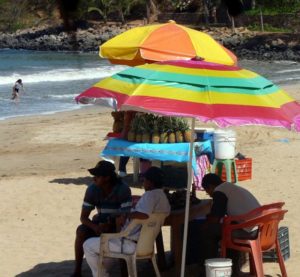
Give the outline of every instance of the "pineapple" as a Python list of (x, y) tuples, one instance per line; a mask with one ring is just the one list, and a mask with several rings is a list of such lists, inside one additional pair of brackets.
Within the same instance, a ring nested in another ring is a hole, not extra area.
[(141, 123), (141, 115), (137, 115), (135, 118), (136, 120), (135, 125), (136, 123), (136, 129), (135, 131), (136, 135), (136, 139), (135, 141), (139, 143), (142, 142), (143, 125), (142, 127)]
[(152, 139), (152, 143), (158, 143), (160, 142), (160, 138), (158, 126), (158, 118), (156, 117), (153, 122), (153, 128)]
[(113, 128), (112, 129), (114, 133), (121, 133), (123, 129), (123, 122), (118, 120), (118, 121), (115, 120), (113, 124)]
[(164, 132), (160, 134), (160, 143), (167, 143), (168, 141), (168, 134), (165, 132)]
[(142, 133), (138, 132), (136, 134), (135, 141), (139, 143), (143, 142), (142, 141)]
[(183, 124), (182, 126), (184, 138), (185, 143), (186, 142), (191, 142), (191, 131), (188, 123), (186, 119), (183, 119), (182, 124)]
[(130, 141), (134, 142), (136, 139), (136, 135), (133, 129), (130, 129), (127, 135), (127, 140)]
[(175, 122), (173, 118), (172, 117), (168, 117), (169, 124), (168, 137), (168, 143), (174, 143), (176, 142), (175, 131), (174, 133)]
[(140, 126), (142, 134), (142, 142), (145, 143), (149, 143), (151, 140), (151, 135), (150, 122), (151, 118), (150, 115), (146, 114), (145, 114), (141, 116)]
[(123, 129), (124, 125), (124, 112), (120, 111), (114, 111), (116, 112), (111, 112), (111, 114), (114, 119), (113, 126), (112, 128), (114, 133), (121, 133)]
[(138, 128), (139, 122), (138, 116), (135, 116), (132, 120), (130, 124), (130, 128), (128, 133), (127, 136), (128, 141), (132, 141), (132, 142), (136, 141), (136, 136)]
[(162, 116), (160, 117), (158, 117), (158, 128), (160, 135), (160, 143), (167, 143), (168, 141), (168, 134), (167, 136), (168, 125), (167, 118)]
[(183, 128), (183, 124), (182, 120), (184, 119), (180, 118), (175, 118), (175, 132), (176, 142), (179, 143), (183, 142), (183, 133), (182, 135)]
[(175, 143), (176, 141), (175, 133), (171, 131), (171, 132), (168, 133), (168, 143)]

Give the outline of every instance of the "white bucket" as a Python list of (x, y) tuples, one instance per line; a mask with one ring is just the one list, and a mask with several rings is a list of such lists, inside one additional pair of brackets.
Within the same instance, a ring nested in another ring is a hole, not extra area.
[(230, 277), (232, 273), (232, 268), (231, 270), (232, 263), (231, 259), (223, 258), (216, 258), (212, 259), (209, 259), (205, 260), (206, 273), (206, 277)]
[(215, 158), (218, 159), (232, 159), (236, 156), (235, 155), (236, 133), (234, 131), (230, 130), (223, 130), (219, 129), (214, 132), (214, 144)]

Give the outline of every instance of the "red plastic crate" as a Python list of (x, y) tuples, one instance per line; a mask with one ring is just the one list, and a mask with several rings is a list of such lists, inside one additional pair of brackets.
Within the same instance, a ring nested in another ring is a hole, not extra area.
[[(250, 180), (252, 177), (252, 158), (247, 158), (240, 160), (236, 159), (235, 161), (237, 172), (238, 177), (238, 181)], [(223, 165), (222, 173), (222, 177), (221, 175), (222, 180), (226, 180), (226, 172), (224, 167)], [(232, 170), (232, 174), (231, 179), (234, 180), (233, 168)]]

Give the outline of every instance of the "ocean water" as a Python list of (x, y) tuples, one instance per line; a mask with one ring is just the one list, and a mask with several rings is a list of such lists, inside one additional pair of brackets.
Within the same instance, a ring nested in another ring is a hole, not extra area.
[[(19, 116), (47, 114), (63, 111), (78, 109), (84, 107), (75, 102), (74, 97), (91, 86), (102, 78), (109, 76), (127, 67), (126, 66), (116, 65), (112, 65), (107, 61), (99, 57), (97, 53), (81, 53), (49, 52), (18, 50), (0, 50), (0, 120)], [(300, 83), (300, 63), (285, 61), (271, 62), (249, 61), (239, 61), (241, 67), (249, 69), (262, 75), (279, 85)], [(20, 78), (24, 81), (25, 94), (21, 96), (18, 104), (10, 100), (12, 88), (15, 81)]]
[[(109, 76), (125, 68), (126, 66), (112, 65), (107, 61), (99, 57), (97, 53), (87, 54), (83, 53), (50, 52), (34, 51), (0, 50), (0, 120), (18, 116), (30, 115), (47, 114), (63, 111), (78, 109), (84, 107), (75, 102), (74, 97), (91, 86), (102, 78)], [(20, 100), (17, 104), (10, 99), (13, 85), (18, 78), (23, 80), (25, 90), (25, 94), (20, 96)]]

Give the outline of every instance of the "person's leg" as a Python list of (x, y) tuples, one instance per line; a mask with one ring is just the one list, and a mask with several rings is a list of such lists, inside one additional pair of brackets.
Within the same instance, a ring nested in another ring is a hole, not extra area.
[[(86, 259), (87, 262), (91, 269), (93, 276), (93, 277), (97, 277), (99, 268), (98, 266), (100, 243), (101, 238), (99, 237), (93, 237), (86, 240), (83, 245), (84, 252)], [(121, 241), (118, 237), (117, 239), (113, 239), (109, 240), (109, 248), (111, 252), (119, 253), (123, 250), (124, 253), (131, 254), (135, 251), (136, 247), (136, 243), (126, 240), (122, 243)], [(107, 270), (109, 266), (109, 261), (104, 259), (102, 266), (102, 270), (104, 271), (104, 275), (107, 274)]]
[[(233, 249), (227, 249), (227, 257), (231, 259), (232, 261), (232, 268), (233, 276), (237, 276), (240, 274), (242, 266), (244, 265), (246, 261), (246, 257), (245, 252), (241, 252)], [(241, 229), (233, 231), (232, 235), (234, 238), (241, 239), (256, 239), (258, 234), (258, 231), (256, 230), (249, 232), (245, 230)]]
[(12, 95), (11, 100), (15, 100), (17, 97), (18, 96), (16, 92), (13, 92)]
[(129, 157), (120, 157), (119, 164), (119, 170), (118, 175), (121, 177), (125, 177), (127, 174), (126, 166), (129, 160)]
[(91, 269), (93, 276), (93, 277), (97, 277), (98, 275), (98, 261), (99, 257), (100, 241), (100, 237), (94, 237), (86, 240), (83, 245), (84, 253), (88, 264)]
[(123, 157), (120, 157), (119, 166), (119, 176), (121, 172), (121, 174), (125, 174), (127, 173), (126, 166), (129, 160), (129, 157), (125, 156), (121, 156)]
[(209, 223), (211, 224), (204, 225), (201, 231), (201, 245), (203, 250), (201, 262), (203, 266), (205, 261), (207, 259), (215, 258), (219, 256), (218, 253), (219, 242), (221, 238), (221, 225), (218, 223), (213, 223), (215, 224)]
[(81, 275), (81, 271), (83, 259), (84, 252), (83, 251), (83, 244), (87, 239), (97, 235), (91, 229), (84, 225), (79, 225), (76, 231), (75, 247), (75, 267), (74, 272), (72, 276), (75, 277), (80, 277)]

